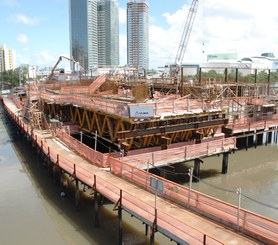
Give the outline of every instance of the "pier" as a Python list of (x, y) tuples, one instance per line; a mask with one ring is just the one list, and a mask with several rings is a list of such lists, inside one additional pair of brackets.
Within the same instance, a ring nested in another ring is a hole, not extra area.
[[(155, 233), (160, 232), (180, 244), (229, 244), (229, 240), (241, 244), (250, 244), (259, 243), (276, 244), (278, 240), (278, 223), (272, 220), (197, 192), (162, 178), (129, 163), (124, 161), (124, 157), (117, 158), (95, 151), (74, 138), (63, 129), (56, 129), (55, 135), (48, 129), (33, 128), (20, 113), (15, 101), (9, 98), (3, 98), (5, 109), (18, 128), (18, 132), (22, 134), (44, 158), (47, 163), (55, 172), (60, 171), (65, 173), (75, 180), (76, 190), (76, 204), (78, 204), (79, 183), (83, 184), (92, 189), (96, 199), (98, 195), (102, 195), (115, 204), (115, 209), (118, 213), (119, 225), (119, 245), (122, 239), (121, 213), (123, 209), (140, 220), (145, 224), (145, 233), (150, 236), (151, 245), (155, 240)], [(229, 152), (230, 145), (234, 145), (234, 140), (227, 145), (226, 150), (222, 150), (224, 154)], [(97, 222), (98, 203), (95, 203), (96, 221)], [(183, 150), (183, 158), (188, 156)], [(195, 165), (200, 165), (197, 159)], [(222, 140), (223, 147), (226, 142)], [(226, 162), (222, 167), (226, 168)]]

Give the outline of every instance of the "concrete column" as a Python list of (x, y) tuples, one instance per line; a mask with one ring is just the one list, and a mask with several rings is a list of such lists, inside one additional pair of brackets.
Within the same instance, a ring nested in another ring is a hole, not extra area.
[(78, 208), (80, 203), (80, 199), (79, 186), (79, 182), (76, 178), (75, 180), (75, 207)]
[(195, 182), (199, 182), (200, 176), (200, 166), (203, 161), (201, 159), (197, 158), (198, 159), (194, 159), (194, 164), (193, 177), (193, 181)]
[(148, 224), (145, 224), (145, 235), (148, 236), (148, 228), (149, 228)]
[(99, 225), (99, 212), (98, 199), (98, 195), (96, 191), (95, 190), (94, 199), (94, 222), (96, 227), (100, 226)]
[(121, 206), (122, 198), (122, 190), (120, 190), (120, 198), (118, 206), (118, 213), (119, 229), (119, 245), (122, 245), (123, 241), (123, 232), (122, 217), (122, 204)]
[(249, 138), (250, 137), (246, 136), (246, 152), (248, 150), (249, 144)]
[(226, 152), (224, 153), (223, 153), (222, 168), (222, 174), (226, 174), (228, 169), (228, 158), (229, 154), (230, 153)]

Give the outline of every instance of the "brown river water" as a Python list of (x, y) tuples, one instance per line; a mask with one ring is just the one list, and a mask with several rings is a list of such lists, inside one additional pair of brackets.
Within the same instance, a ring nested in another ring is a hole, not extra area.
[[(41, 244), (118, 244), (118, 229), (117, 212), (113, 211), (114, 205), (105, 202), (101, 205), (99, 214), (100, 226), (95, 228), (93, 210), (93, 199), (88, 195), (81, 198), (81, 207), (76, 210), (73, 198), (70, 192), (65, 198), (61, 198), (61, 189), (54, 182), (49, 173), (39, 165), (37, 158), (25, 141), (16, 138), (12, 133), (11, 127), (8, 122), (3, 119), (3, 123), (0, 119), (0, 244), (6, 245), (15, 244)], [(247, 151), (243, 150), (237, 151), (229, 156), (228, 174), (222, 175), (221, 170), (222, 156), (205, 159), (201, 167), (201, 181), (193, 184), (193, 189), (203, 192), (236, 205), (237, 201), (236, 189), (240, 187), (244, 195), (241, 199), (241, 207), (269, 217), (278, 220), (278, 146), (273, 144), (266, 146), (260, 146), (255, 149), (251, 148)], [(123, 216), (124, 228), (124, 244), (149, 244), (149, 239), (144, 235), (145, 226), (135, 218), (124, 212)], [(176, 244), (161, 234), (155, 233), (156, 244)], [(176, 172), (186, 170), (193, 164), (191, 162), (176, 166)], [(188, 181), (183, 184), (188, 186)]]

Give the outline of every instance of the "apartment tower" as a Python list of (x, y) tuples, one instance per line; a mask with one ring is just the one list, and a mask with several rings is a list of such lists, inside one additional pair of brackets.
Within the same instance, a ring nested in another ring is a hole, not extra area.
[(14, 70), (16, 67), (16, 51), (11, 49), (8, 49), (6, 45), (5, 44), (1, 44), (3, 45), (0, 45), (0, 72), (11, 70)]
[(70, 0), (69, 6), (70, 28), (70, 49), (71, 57), (78, 62), (84, 68), (86, 73), (89, 74), (91, 69), (98, 67), (111, 66), (119, 66), (119, 19), (118, 4), (117, 0)]
[(117, 0), (98, 0), (98, 7), (97, 11), (98, 17), (98, 67), (109, 66), (119, 66), (119, 11), (118, 4)]
[(148, 13), (149, 7), (146, 1), (140, 0), (131, 0), (133, 1), (128, 1), (127, 6), (127, 60), (128, 66), (136, 68), (139, 72), (143, 69), (148, 70), (149, 66), (149, 20)]

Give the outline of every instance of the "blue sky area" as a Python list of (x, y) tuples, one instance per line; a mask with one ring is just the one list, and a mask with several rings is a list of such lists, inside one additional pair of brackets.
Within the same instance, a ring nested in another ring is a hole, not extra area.
[[(214, 0), (200, 0), (198, 10), (184, 59), (185, 64), (205, 61), (205, 54), (216, 53), (238, 53), (238, 57), (259, 55), (263, 52), (276, 52), (278, 40), (278, 26), (276, 4), (276, 0), (269, 0), (267, 5), (262, 0), (236, 0), (232, 1)], [(0, 0), (1, 15), (0, 20), (0, 44), (6, 44), (8, 48), (16, 50), (17, 56), (17, 65), (24, 64), (37, 65), (41, 67), (54, 65), (61, 54), (69, 57), (69, 33), (68, 0), (50, 0), (46, 1), (30, 0)], [(149, 44), (150, 50), (150, 68), (155, 68), (174, 61), (183, 28), (191, 1), (185, 0), (147, 0), (149, 6), (150, 32)], [(120, 65), (126, 65), (126, 31), (125, 14), (127, 1), (119, 0), (120, 14)]]

